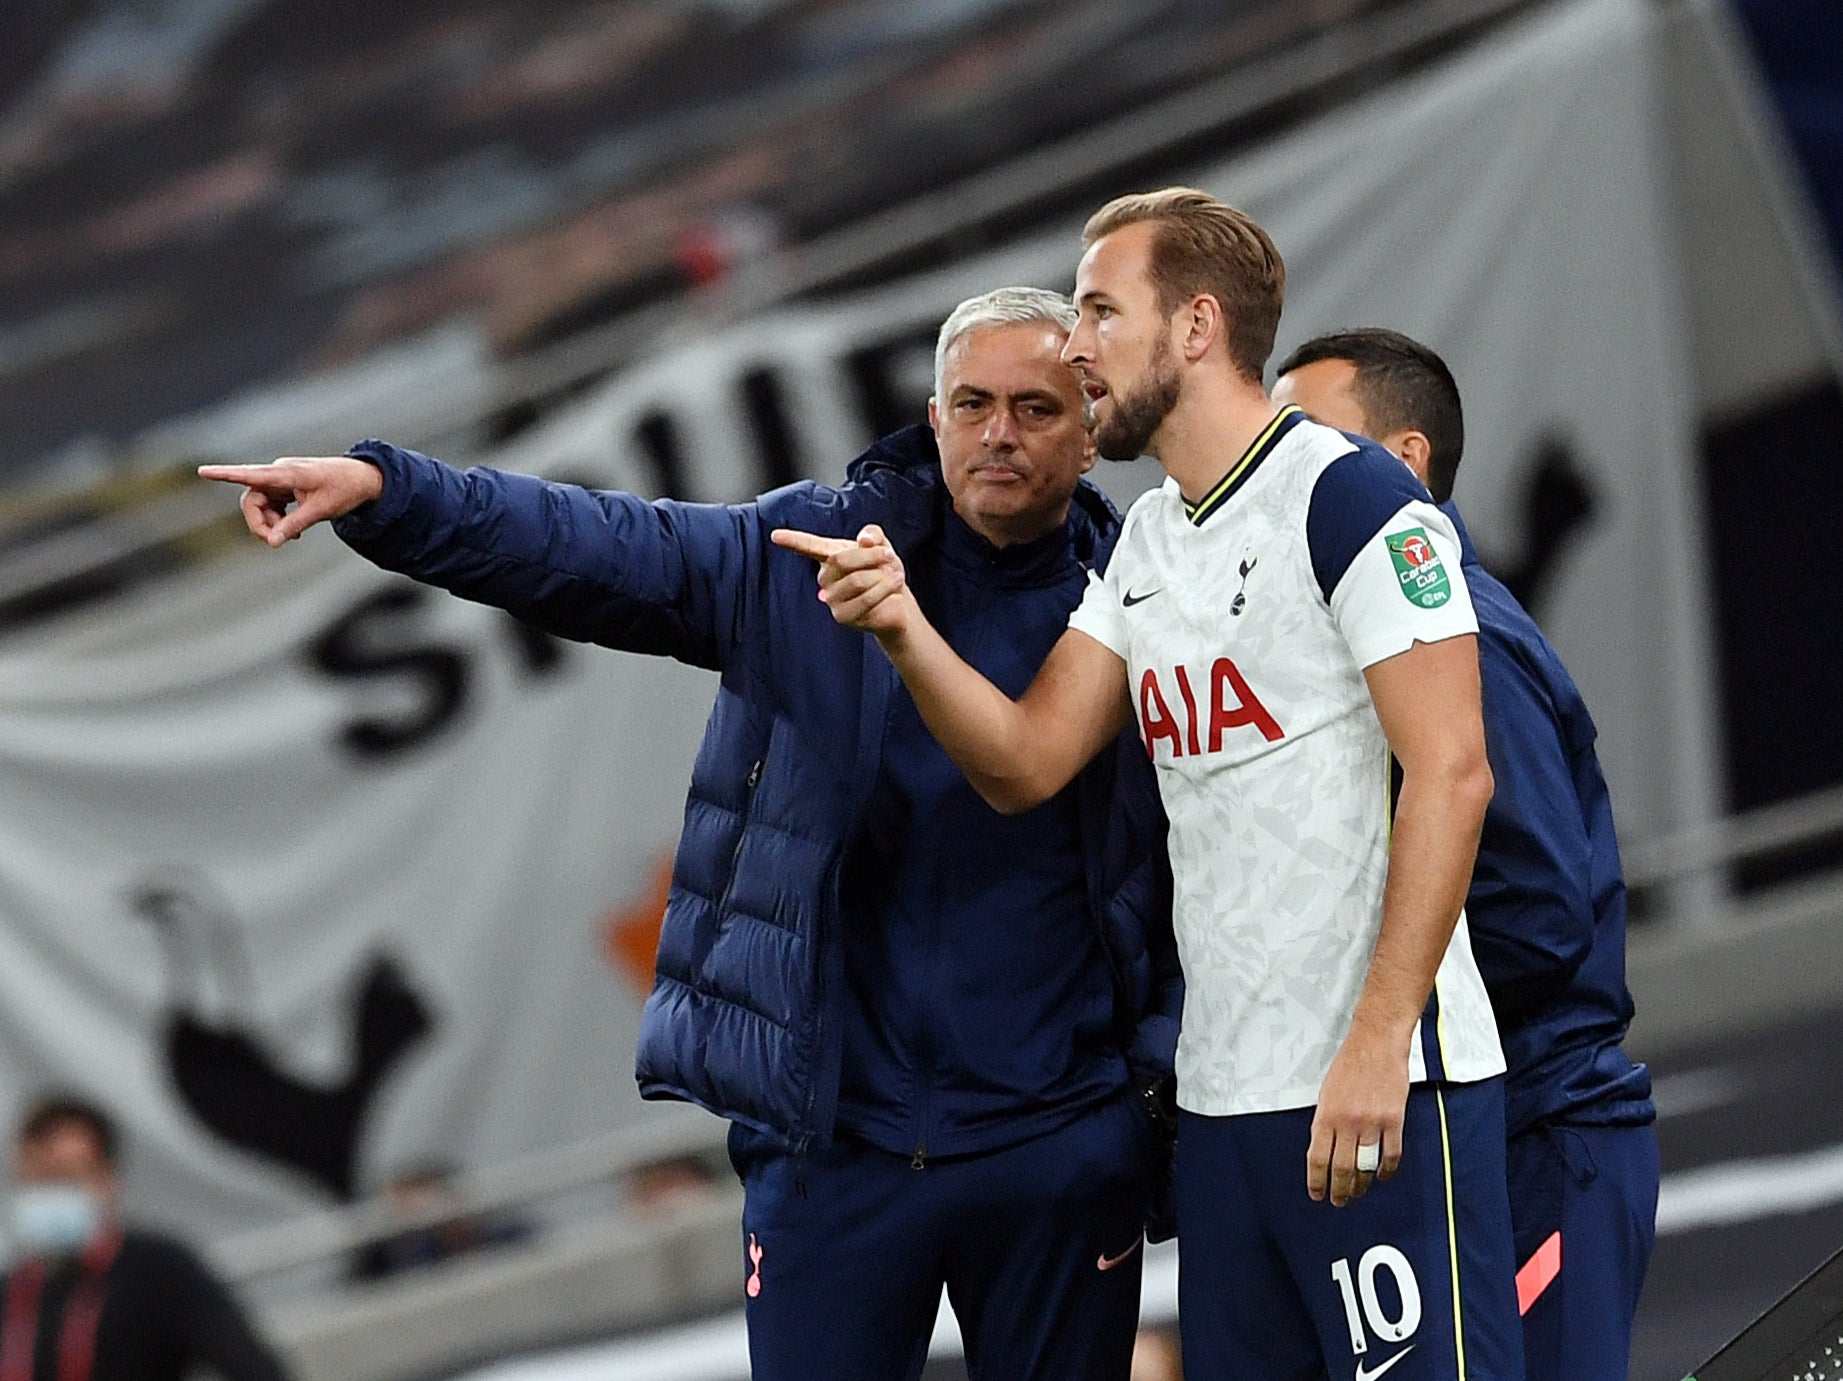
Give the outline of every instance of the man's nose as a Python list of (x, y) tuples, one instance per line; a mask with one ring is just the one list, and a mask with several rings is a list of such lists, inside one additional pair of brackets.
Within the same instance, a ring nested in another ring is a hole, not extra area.
[(982, 439), (985, 446), (990, 449), (1015, 449), (1017, 445), (1017, 431), (1015, 421), (1009, 408), (994, 408), (987, 422)]
[(1066, 365), (1075, 365), (1092, 359), (1088, 345), (1087, 336), (1088, 328), (1084, 322), (1078, 322), (1076, 328), (1069, 334), (1060, 353), (1060, 359)]

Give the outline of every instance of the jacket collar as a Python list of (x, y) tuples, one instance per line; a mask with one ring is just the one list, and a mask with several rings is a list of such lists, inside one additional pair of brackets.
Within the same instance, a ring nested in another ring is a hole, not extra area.
[(1449, 500), (1438, 507), (1453, 523), (1460, 543), (1462, 566), (1474, 566), (1480, 564), (1480, 559), (1464, 522), (1453, 500)]
[[(847, 479), (853, 483), (868, 482), (882, 475), (931, 496), (932, 504), (900, 505), (891, 513), (892, 522), (885, 525), (892, 542), (901, 550), (943, 530), (950, 499), (941, 478), (939, 451), (931, 429), (918, 423), (881, 438), (847, 466)], [(1089, 566), (1105, 558), (1118, 536), (1123, 519), (1107, 495), (1085, 477), (1079, 482), (1069, 513), (1070, 536), (1075, 557)]]

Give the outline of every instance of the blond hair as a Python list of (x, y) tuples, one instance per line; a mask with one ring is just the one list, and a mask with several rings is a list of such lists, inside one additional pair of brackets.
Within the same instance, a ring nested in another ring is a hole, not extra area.
[(1198, 295), (1215, 297), (1226, 318), (1228, 356), (1238, 372), (1260, 383), (1273, 346), (1284, 301), (1285, 271), (1283, 260), (1268, 234), (1250, 216), (1195, 188), (1173, 187), (1153, 192), (1123, 196), (1106, 204), (1087, 221), (1082, 237), (1084, 248), (1132, 224), (1149, 223), (1155, 225), (1147, 271), (1156, 289), (1160, 309), (1168, 314)]

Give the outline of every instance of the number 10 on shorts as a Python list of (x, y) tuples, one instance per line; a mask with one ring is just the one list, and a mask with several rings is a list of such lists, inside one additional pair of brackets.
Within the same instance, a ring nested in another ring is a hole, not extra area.
[[(1368, 1353), (1370, 1333), (1381, 1343), (1400, 1343), (1417, 1330), (1422, 1314), (1421, 1296), (1412, 1266), (1406, 1255), (1391, 1245), (1377, 1243), (1362, 1254), (1353, 1277), (1349, 1258), (1340, 1258), (1331, 1264), (1330, 1273), (1340, 1293), (1354, 1353), (1359, 1356)], [(1393, 1279), (1401, 1312), (1391, 1319), (1377, 1290), (1377, 1276), (1385, 1269)]]

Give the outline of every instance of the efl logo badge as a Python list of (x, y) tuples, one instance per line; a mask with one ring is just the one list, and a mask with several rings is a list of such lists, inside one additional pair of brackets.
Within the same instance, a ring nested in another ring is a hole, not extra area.
[(1386, 536), (1385, 540), (1404, 596), (1419, 608), (1432, 609), (1442, 606), (1451, 598), (1451, 589), (1447, 573), (1424, 529), (1417, 527)]

